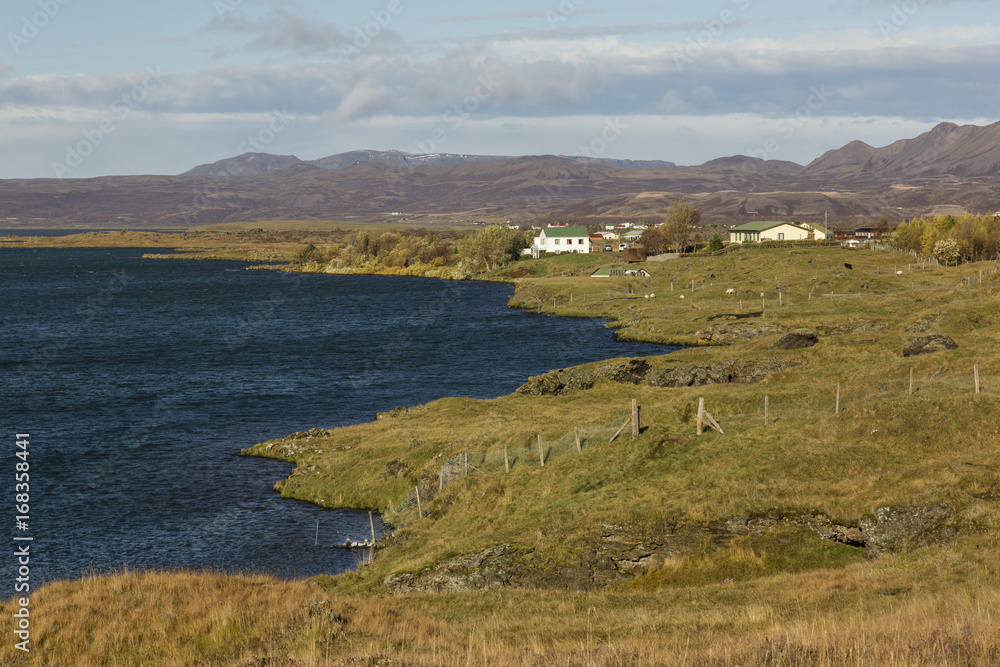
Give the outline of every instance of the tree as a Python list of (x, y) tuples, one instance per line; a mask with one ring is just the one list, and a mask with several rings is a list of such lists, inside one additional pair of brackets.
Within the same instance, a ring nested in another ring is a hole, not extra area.
[(891, 231), (891, 227), (887, 216), (883, 215), (877, 221), (875, 229), (879, 238), (886, 238)]
[(682, 197), (674, 200), (668, 207), (662, 231), (667, 243), (678, 252), (682, 252), (686, 246), (693, 229), (700, 222), (701, 216), (700, 211), (696, 209)]
[(475, 270), (493, 271), (516, 258), (521, 249), (529, 246), (530, 242), (527, 235), (519, 230), (512, 230), (506, 225), (496, 224), (477, 230), (463, 240), (461, 244), (461, 253), (468, 266)]
[(708, 244), (707, 248), (709, 252), (716, 252), (723, 249), (724, 244), (722, 239), (717, 232), (713, 236)]
[(643, 231), (640, 240), (641, 245), (646, 249), (648, 255), (653, 255), (662, 254), (668, 250), (668, 243), (665, 236), (663, 226), (656, 226), (654, 227), (649, 227)]
[(933, 249), (933, 254), (939, 261), (949, 265), (953, 262), (957, 263), (961, 256), (957, 242), (953, 239), (944, 239), (936, 242)]

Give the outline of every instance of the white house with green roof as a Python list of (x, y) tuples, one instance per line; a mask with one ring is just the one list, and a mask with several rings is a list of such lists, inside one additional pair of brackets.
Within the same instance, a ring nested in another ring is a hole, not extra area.
[(590, 253), (590, 241), (588, 229), (584, 227), (566, 227), (544, 227), (534, 240), (532, 248), (532, 255), (536, 257), (542, 252), (554, 254), (559, 253)]
[(813, 230), (813, 240), (820, 241), (833, 241), (835, 237), (834, 233), (825, 227), (816, 223), (801, 223), (802, 226)]
[(792, 241), (813, 240), (815, 233), (813, 229), (786, 222), (774, 221), (759, 221), (747, 223), (729, 229), (730, 243), (739, 243), (773, 241)]

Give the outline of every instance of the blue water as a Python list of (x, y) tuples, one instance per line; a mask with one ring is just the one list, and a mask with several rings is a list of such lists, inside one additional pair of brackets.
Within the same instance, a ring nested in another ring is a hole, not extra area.
[[(281, 498), (271, 487), (292, 469), (289, 464), (237, 456), (241, 448), (312, 427), (331, 427), (371, 420), (378, 411), (452, 395), (486, 398), (510, 393), (531, 374), (614, 356), (663, 354), (669, 347), (616, 342), (600, 320), (549, 317), (506, 308), (511, 286), (392, 277), (297, 275), (245, 270), (240, 262), (142, 259), (137, 249), (4, 249), (0, 251), (0, 442), (10, 535), (32, 535), (32, 581), (121, 566), (253, 569), (290, 577), (342, 571), (356, 565), (353, 555), (328, 545), (369, 534), (368, 513), (325, 509)], [(27, 533), (14, 528), (15, 433), (30, 433), (30, 521)], [(0, 558), (7, 582), (13, 580), (14, 558)], [(313, 546), (319, 519), (319, 546)]]

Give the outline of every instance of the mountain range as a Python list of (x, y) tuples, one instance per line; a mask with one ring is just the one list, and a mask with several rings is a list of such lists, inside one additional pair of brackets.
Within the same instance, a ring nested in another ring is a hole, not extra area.
[[(472, 163), (511, 160), (510, 156), (471, 155), (463, 154), (413, 154), (397, 151), (358, 150), (313, 160), (304, 161), (292, 155), (275, 155), (252, 152), (195, 167), (180, 175), (197, 177), (230, 176), (259, 176), (274, 170), (283, 170), (300, 165), (313, 166), (321, 169), (342, 170), (358, 164), (374, 162), (397, 168), (435, 165)], [(671, 162), (652, 160), (644, 161), (562, 156), (569, 161), (627, 168), (655, 168), (677, 166)]]
[(985, 127), (942, 123), (920, 136), (877, 148), (856, 140), (824, 154), (807, 165), (742, 156), (725, 157), (694, 166), (680, 166), (664, 161), (631, 161), (559, 156), (512, 157), (451, 154), (417, 155), (395, 151), (359, 150), (305, 162), (294, 156), (250, 153), (196, 167), (178, 176), (122, 176), (85, 179), (0, 180), (0, 227), (12, 227), (172, 228), (240, 221), (326, 219), (431, 221), (461, 219), (531, 222), (544, 219), (582, 222), (661, 219), (671, 199), (685, 195), (701, 209), (705, 223), (720, 225), (763, 219), (829, 220), (846, 224), (867, 223), (883, 215), (895, 220), (939, 211), (994, 211), (1000, 209), (1000, 122)]

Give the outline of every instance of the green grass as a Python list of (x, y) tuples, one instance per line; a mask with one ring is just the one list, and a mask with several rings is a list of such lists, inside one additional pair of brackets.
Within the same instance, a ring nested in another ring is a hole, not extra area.
[[(996, 486), (1000, 452), (981, 443), (1000, 439), (992, 415), (998, 406), (997, 393), (972, 394), (972, 365), (978, 362), (984, 385), (1000, 392), (997, 316), (987, 304), (998, 295), (995, 287), (957, 288), (957, 277), (978, 267), (906, 272), (906, 261), (887, 253), (850, 253), (836, 249), (785, 249), (646, 265), (654, 276), (629, 296), (624, 285), (577, 275), (521, 281), (514, 302), (558, 314), (609, 316), (617, 321), (624, 338), (690, 340), (717, 315), (752, 311), (724, 290), (750, 288), (766, 294), (763, 321), (790, 328), (809, 326), (821, 330), (819, 345), (804, 350), (770, 351), (776, 335), (728, 346), (691, 348), (653, 361), (655, 366), (777, 356), (796, 365), (758, 385), (728, 384), (670, 390), (600, 381), (593, 389), (556, 397), (511, 395), (490, 401), (443, 399), (399, 417), (332, 431), (293, 456), (299, 468), (280, 489), (287, 496), (334, 506), (372, 507), (389, 512), (422, 479), (435, 479), (443, 461), (465, 450), (490, 455), (495, 467), (484, 474), (478, 472), (431, 504), (433, 519), (417, 522), (403, 516), (402, 540), (372, 568), (380, 575), (431, 565), (453, 555), (508, 541), (527, 546), (559, 562), (576, 557), (572, 543), (588, 540), (594, 525), (617, 523), (652, 526), (665, 521), (702, 524), (758, 513), (822, 513), (850, 525), (883, 504), (948, 502), (972, 513), (982, 525), (995, 526), (998, 518), (975, 494)], [(507, 475), (495, 468), (502, 446), (529, 448), (540, 431), (547, 442), (566, 437), (574, 427), (593, 428), (622, 418), (632, 397), (640, 400), (648, 427), (635, 441), (624, 438), (559, 457), (544, 468), (527, 464)], [(960, 349), (906, 360), (899, 351), (913, 335), (904, 329), (929, 316), (934, 330), (957, 338)], [(727, 432), (695, 437), (691, 413), (700, 395)], [(550, 266), (584, 266), (591, 258), (580, 255), (538, 259)], [(836, 328), (861, 320), (878, 322), (878, 329), (844, 334)], [(401, 461), (407, 474), (384, 480), (387, 463)], [(840, 299), (809, 298), (809, 293), (863, 293), (861, 297)], [(841, 414), (833, 414), (836, 384), (841, 386)], [(907, 395), (910, 367), (915, 371), (916, 394)], [(763, 425), (764, 395), (768, 395), (771, 425)], [(776, 285), (781, 285), (782, 305), (778, 306)], [(902, 277), (891, 267), (903, 263)]]
[[(1000, 658), (995, 613), (999, 577), (995, 558), (1000, 524), (1000, 368), (999, 289), (991, 286), (960, 287), (959, 280), (993, 264), (908, 271), (907, 258), (884, 253), (795, 248), (648, 263), (649, 281), (592, 280), (586, 263), (604, 257), (564, 256), (517, 264), (552, 276), (520, 279), (513, 303), (561, 315), (609, 317), (624, 338), (695, 341), (704, 327), (749, 321), (819, 331), (819, 344), (801, 350), (773, 351), (776, 334), (724, 346), (694, 347), (648, 360), (655, 368), (775, 357), (793, 365), (759, 383), (666, 388), (598, 380), (592, 388), (555, 396), (509, 395), (491, 400), (446, 398), (368, 423), (261, 443), (252, 452), (294, 461), (297, 469), (277, 487), (283, 495), (333, 507), (377, 508), (398, 525), (396, 536), (372, 563), (352, 573), (312, 580), (317, 594), (330, 595), (347, 625), (325, 655), (398, 659), (409, 664), (889, 664), (988, 664)], [(499, 543), (516, 547), (521, 563), (553, 579), (541, 589), (384, 597), (386, 576), (418, 571)], [(952, 538), (869, 561), (858, 548), (820, 539), (802, 518), (821, 516), (850, 527), (882, 505), (952, 505)], [(559, 571), (600, 567), (608, 525), (641, 541), (692, 535), (608, 587), (583, 594), (557, 590)], [(469, 450), (474, 468), (424, 504), (422, 519), (406, 501), (413, 487), (435, 488), (443, 464)], [(919, 322), (958, 341), (959, 349), (904, 359), (900, 351)], [(252, 643), (244, 626), (210, 626), (203, 652)], [(302, 647), (312, 629), (298, 620), (268, 632), (321, 665), (320, 653)], [(634, 397), (642, 405), (644, 430), (635, 440), (626, 432), (609, 444), (609, 424), (622, 423)], [(695, 435), (694, 409), (700, 396), (727, 433)], [(543, 468), (533, 454), (539, 432), (552, 454)], [(509, 475), (502, 468), (503, 445), (519, 455)], [(973, 393), (972, 365), (978, 364), (984, 394)], [(583, 452), (571, 445), (574, 426), (583, 433)], [(746, 524), (746, 531), (719, 536), (726, 526)], [(770, 424), (763, 422), (764, 396), (769, 400)], [(762, 311), (747, 321), (725, 317)], [(837, 383), (841, 391), (840, 413), (834, 410)], [(852, 333), (849, 324), (875, 322)], [(908, 393), (911, 367), (916, 392)], [(863, 295), (823, 299), (822, 294)]]

